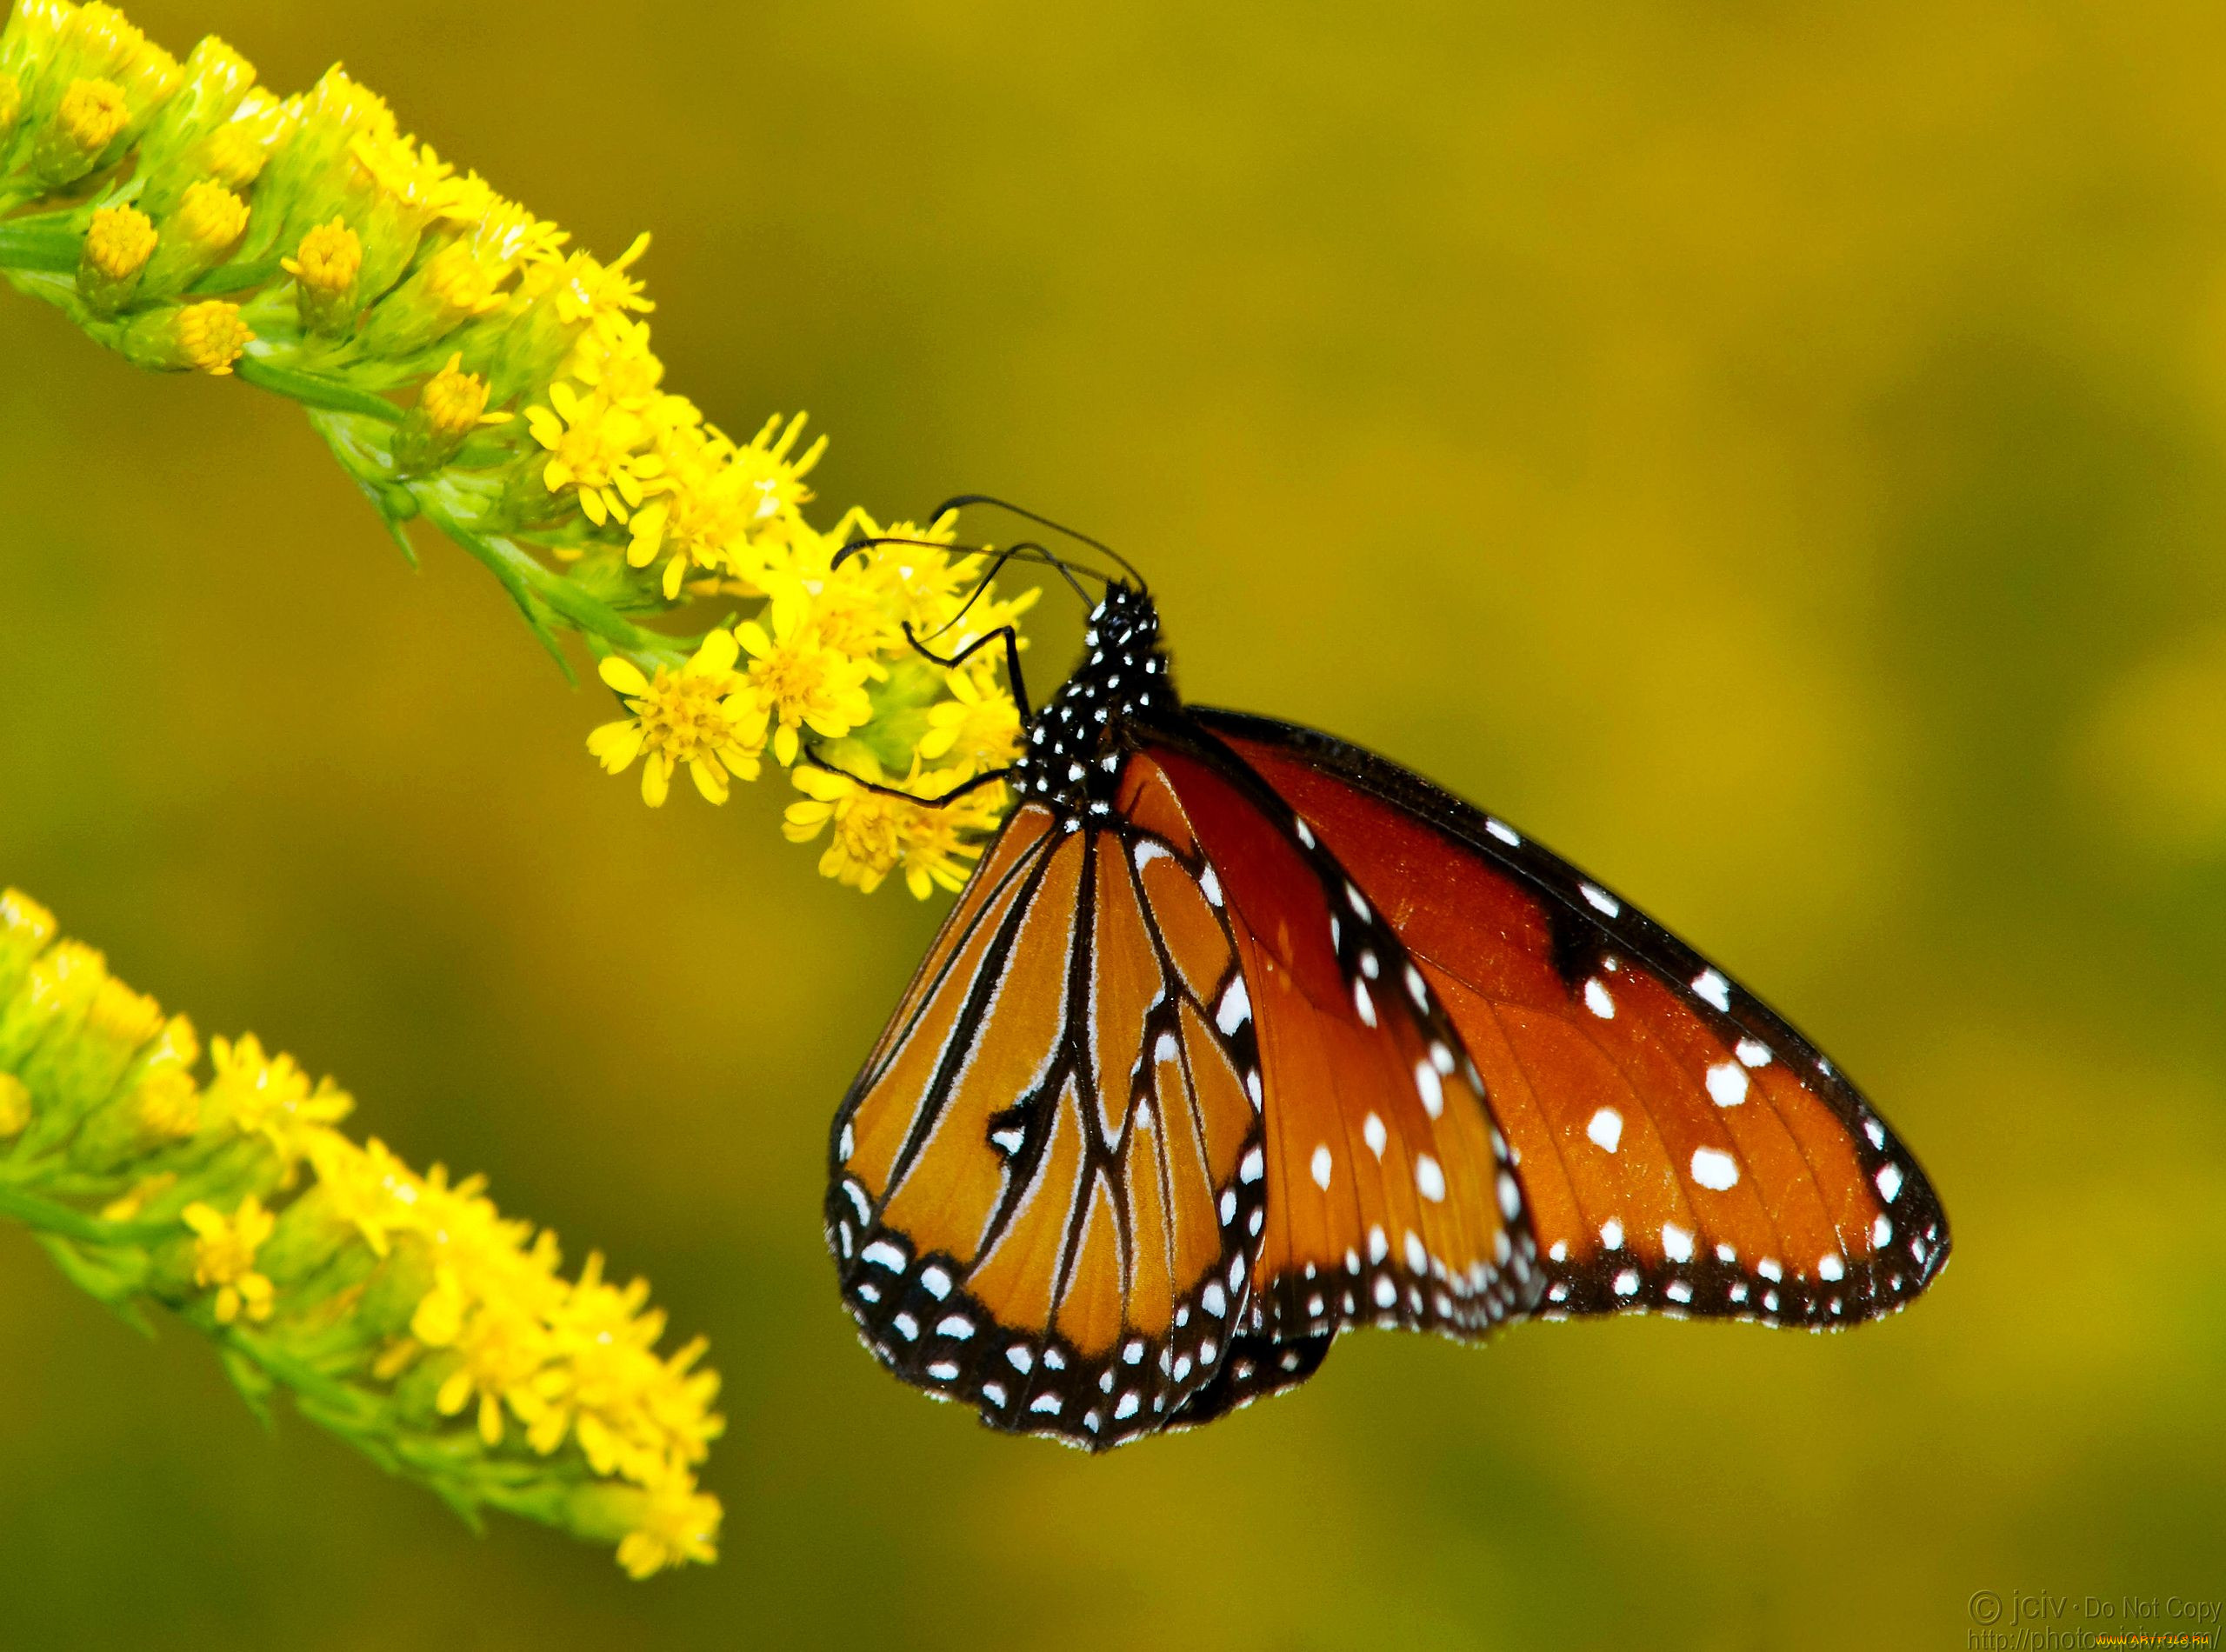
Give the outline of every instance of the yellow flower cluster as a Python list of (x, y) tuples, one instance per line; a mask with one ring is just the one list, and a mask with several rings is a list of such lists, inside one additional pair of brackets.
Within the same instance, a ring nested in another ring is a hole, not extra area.
[[(609, 263), (404, 133), (384, 103), (336, 68), (304, 95), (273, 97), (238, 53), (210, 38), (179, 63), (103, 3), (17, 0), (0, 41), (0, 276), (65, 311), (90, 336), (144, 366), (234, 376), (297, 401), (399, 537), (422, 518), (489, 566), (551, 649), (578, 632), (629, 715), (590, 736), (590, 753), (614, 774), (642, 761), (644, 800), (661, 804), (678, 768), (715, 803), (773, 756), (810, 799), (788, 812), (791, 838), (836, 824), (823, 869), (866, 889), (898, 870), (917, 895), (949, 884), (1006, 806), (1003, 788), (983, 786), (947, 811), (883, 796), (869, 808), (857, 782), (892, 774), (920, 797), (937, 797), (1010, 759), (1021, 733), (1012, 695), (986, 652), (956, 670), (930, 663), (905, 629), (950, 656), (1019, 616), (1028, 604), (980, 590), (987, 563), (953, 546), (950, 523), (888, 529), (891, 543), (843, 559), (844, 547), (884, 531), (859, 509), (823, 530), (804, 515), (824, 438), (805, 443), (803, 417), (775, 416), (739, 442), (665, 383), (637, 271), (647, 235)], [(839, 796), (823, 763), (856, 778)]]
[(478, 1179), (414, 1171), (376, 1139), (359, 1143), (337, 1128), (353, 1106), (348, 1095), (250, 1037), (210, 1040), (209, 1077), (197, 1082), (201, 1046), (190, 1024), (112, 979), (98, 953), (57, 937), (52, 916), (17, 890), (0, 891), (0, 1140), (9, 1142), (0, 1211), (42, 1229), (80, 1281), (119, 1306), (159, 1301), (206, 1328), (268, 1383), (295, 1389), (306, 1413), (462, 1504), (504, 1507), (616, 1544), (633, 1575), (714, 1558), (721, 1509), (694, 1476), (722, 1426), (702, 1338), (660, 1356), (665, 1316), (649, 1308), (647, 1283), (614, 1284), (597, 1254), (568, 1280), (553, 1234), (499, 1214)]

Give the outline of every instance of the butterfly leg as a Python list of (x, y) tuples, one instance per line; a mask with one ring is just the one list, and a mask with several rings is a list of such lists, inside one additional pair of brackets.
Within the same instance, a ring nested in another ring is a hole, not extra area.
[(941, 808), (980, 788), (1009, 778), (1014, 770), (1010, 767), (986, 771), (933, 796), (923, 797), (903, 789), (865, 779), (821, 758), (816, 749), (807, 746), (803, 752), (803, 760), (810, 766), (844, 777), (861, 789), (876, 795), (899, 798), (930, 808)]
[(1004, 646), (1009, 684), (1013, 694), (1020, 723), (1024, 726), (1030, 721), (1031, 714), (1018, 656), (1016, 628), (1009, 624), (976, 639), (955, 655), (948, 657), (937, 655), (923, 644), (914, 633), (909, 620), (902, 627), (907, 643), (925, 660), (952, 669), (992, 643), (1002, 641)]

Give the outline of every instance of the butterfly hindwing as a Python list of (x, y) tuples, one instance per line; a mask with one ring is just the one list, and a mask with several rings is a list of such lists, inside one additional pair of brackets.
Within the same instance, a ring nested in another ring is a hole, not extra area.
[(1507, 1143), (1495, 1129), (1456, 1029), (1396, 938), (1326, 848), (1273, 797), (1203, 751), (1159, 741), (1128, 761), (1120, 806), (1154, 819), (1174, 816), (1215, 875), (1243, 963), (1244, 996), (1216, 1006), (1220, 1026), (1252, 1025), (1262, 1056), (1257, 1090), (1265, 1115), (1266, 1218), (1250, 1327), (1272, 1341), (1302, 1341), (1356, 1322), (1478, 1335), (1530, 1305), (1541, 1287)]

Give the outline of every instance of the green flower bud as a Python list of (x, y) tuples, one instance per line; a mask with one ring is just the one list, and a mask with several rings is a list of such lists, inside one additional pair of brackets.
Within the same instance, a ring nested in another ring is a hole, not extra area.
[(298, 314), (303, 331), (330, 337), (344, 336), (352, 331), (360, 306), (358, 284), (363, 258), (362, 239), (337, 216), (329, 223), (312, 228), (302, 239), (293, 256), (282, 259), (280, 267), (295, 278)]
[(137, 296), (145, 270), (157, 246), (157, 233), (146, 215), (132, 206), (110, 206), (95, 211), (83, 246), (76, 278), (79, 295), (95, 313), (108, 316), (123, 309)]
[(454, 459), (469, 436), (486, 423), (504, 422), (510, 416), (486, 414), (487, 386), (483, 378), (461, 371), (461, 355), (457, 353), (427, 383), (417, 404), (404, 418), (395, 435), (392, 453), (398, 476), (418, 476), (441, 468)]
[(188, 186), (177, 209), (162, 222), (159, 244), (143, 279), (143, 290), (149, 297), (175, 296), (223, 260), (240, 241), (250, 220), (250, 208), (239, 196), (216, 181), (203, 179)]
[(225, 376), (255, 336), (242, 319), (237, 304), (212, 301), (153, 311), (133, 321), (124, 330), (117, 345), (127, 357), (141, 366), (177, 370), (197, 370)]

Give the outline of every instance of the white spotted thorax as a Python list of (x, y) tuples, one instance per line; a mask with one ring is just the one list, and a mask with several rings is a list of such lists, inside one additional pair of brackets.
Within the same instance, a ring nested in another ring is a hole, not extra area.
[(1172, 710), (1176, 705), (1169, 663), (1162, 647), (1157, 611), (1148, 594), (1116, 583), (1090, 615), (1083, 661), (1031, 723), (1024, 751), (1015, 765), (1011, 782), (1021, 797), (1043, 802), (1062, 816), (1070, 830), (1086, 817), (1109, 817), (1125, 750), (1118, 736), (1122, 723)]

